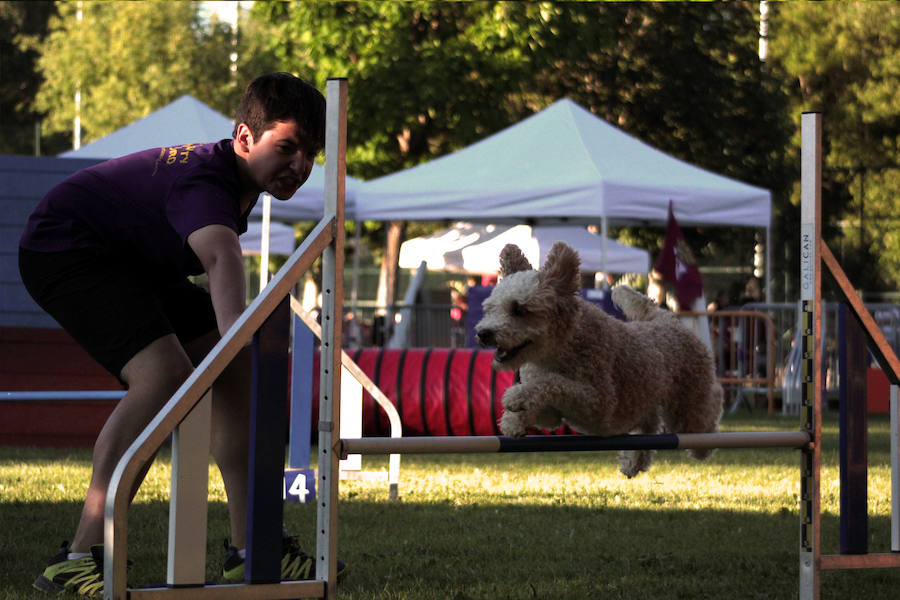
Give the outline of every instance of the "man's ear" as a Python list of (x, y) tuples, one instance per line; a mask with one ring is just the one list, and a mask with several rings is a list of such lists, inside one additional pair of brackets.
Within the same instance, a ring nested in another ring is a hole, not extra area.
[(247, 153), (254, 142), (253, 135), (248, 125), (244, 123), (239, 123), (236, 129), (234, 140), (235, 146), (243, 153)]

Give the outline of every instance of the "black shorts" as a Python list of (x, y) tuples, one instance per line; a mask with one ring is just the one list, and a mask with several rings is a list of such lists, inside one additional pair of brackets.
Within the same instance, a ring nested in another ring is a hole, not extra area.
[(183, 345), (217, 329), (215, 314), (209, 293), (186, 279), (166, 281), (150, 277), (138, 267), (128, 264), (112, 252), (95, 249), (85, 249), (45, 253), (19, 248), (19, 267), (23, 283), (34, 300), (67, 331), (82, 348), (112, 374), (121, 380), (121, 370), (137, 353), (159, 338), (174, 332)]

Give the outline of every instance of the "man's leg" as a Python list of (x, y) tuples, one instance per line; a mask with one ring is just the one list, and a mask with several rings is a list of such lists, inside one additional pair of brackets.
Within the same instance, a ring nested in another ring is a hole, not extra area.
[[(244, 579), (244, 561), (238, 551), (246, 547), (247, 507), (249, 469), (250, 395), (252, 360), (250, 348), (245, 346), (213, 384), (211, 450), (223, 477), (227, 495), (232, 538), (231, 546), (226, 553), (223, 575), (226, 581), (236, 582)], [(282, 541), (282, 578), (292, 580), (315, 578), (315, 560), (303, 551), (295, 537), (285, 535)], [(218, 340), (218, 333), (212, 332), (186, 345), (188, 353), (197, 364)], [(344, 562), (338, 561), (339, 574), (345, 569)]]
[[(76, 533), (70, 548), (72, 552), (89, 552), (90, 546), (103, 543), (104, 510), (107, 491), (113, 471), (124, 453), (192, 371), (191, 362), (173, 333), (156, 340), (137, 353), (122, 369), (121, 377), (128, 385), (128, 391), (106, 421), (95, 443), (93, 453), (93, 471), (83, 510)], [(137, 491), (138, 481), (131, 496)]]

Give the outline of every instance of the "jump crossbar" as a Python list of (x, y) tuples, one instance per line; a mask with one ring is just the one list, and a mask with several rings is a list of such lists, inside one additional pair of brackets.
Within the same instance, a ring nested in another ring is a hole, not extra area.
[(82, 391), (16, 391), (0, 392), (0, 402), (9, 401), (59, 401), (114, 400), (120, 400), (124, 395), (125, 391), (109, 390), (94, 390)]
[(597, 436), (565, 435), (528, 436), (517, 439), (499, 436), (469, 436), (447, 437), (364, 438), (344, 439), (340, 441), (341, 457), (351, 454), (395, 454), (528, 452), (647, 450), (702, 449), (719, 448), (805, 448), (811, 441), (810, 435), (802, 431), (784, 432), (740, 432), (696, 434), (627, 435), (603, 437)]

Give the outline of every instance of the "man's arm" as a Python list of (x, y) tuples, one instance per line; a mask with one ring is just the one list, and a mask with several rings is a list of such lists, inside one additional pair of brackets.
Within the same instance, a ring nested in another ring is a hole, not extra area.
[(243, 311), (245, 307), (245, 282), (241, 249), (237, 233), (225, 225), (208, 225), (195, 231), (188, 236), (187, 241), (199, 259), (209, 277), (209, 288), (216, 316), (219, 332), (223, 336)]

